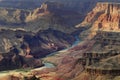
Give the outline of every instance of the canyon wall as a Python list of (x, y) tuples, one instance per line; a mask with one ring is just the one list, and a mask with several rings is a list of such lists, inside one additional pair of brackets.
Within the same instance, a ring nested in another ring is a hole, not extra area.
[(100, 2), (96, 4), (95, 8), (93, 8), (93, 10), (88, 13), (83, 22), (75, 26), (78, 27), (86, 27), (90, 28), (81, 35), (88, 35), (90, 33), (92, 34), (89, 36), (93, 37), (96, 33), (96, 31), (116, 31), (114, 32), (118, 31), (116, 32), (120, 31), (120, 4), (118, 3), (114, 3), (110, 2), (106, 3), (108, 2), (101, 3), (103, 2)]

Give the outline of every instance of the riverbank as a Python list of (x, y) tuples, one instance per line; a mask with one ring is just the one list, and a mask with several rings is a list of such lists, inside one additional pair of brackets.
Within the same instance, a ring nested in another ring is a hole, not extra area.
[(77, 43), (80, 43), (82, 41), (79, 36), (75, 36), (76, 41), (69, 47), (59, 51), (55, 52), (52, 53), (46, 56), (47, 57), (52, 56), (56, 54), (58, 54), (62, 52), (65, 52), (71, 48), (72, 48), (77, 45), (79, 44)]
[[(43, 60), (43, 62), (44, 66), (42, 67), (37, 68), (33, 69), (28, 69), (30, 70), (25, 69), (21, 69), (6, 71), (1, 71), (0, 74), (0, 78), (7, 76), (12, 75), (21, 75), (24, 76), (22, 75), (26, 76), (27, 74), (27, 76), (33, 72), (36, 71), (40, 71), (44, 69), (45, 69), (49, 68), (47, 69), (54, 68), (57, 66), (55, 64), (50, 62), (46, 61)], [(67, 52), (67, 50), (68, 50), (73, 47), (77, 45), (80, 41), (80, 39), (77, 35), (75, 38), (76, 38), (76, 41), (72, 44), (73, 45), (63, 50), (56, 52), (52, 53), (46, 57), (51, 56), (52, 56), (56, 54)], [(0, 80), (1, 80), (2, 79), (0, 79)]]

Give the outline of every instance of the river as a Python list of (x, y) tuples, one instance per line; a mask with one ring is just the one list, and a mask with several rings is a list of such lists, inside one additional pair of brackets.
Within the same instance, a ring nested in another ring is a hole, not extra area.
[[(76, 41), (69, 47), (65, 49), (61, 50), (62, 51), (67, 50), (75, 46), (81, 41), (79, 37), (80, 36), (75, 36)], [(46, 62), (44, 62), (45, 67), (47, 68), (51, 68), (55, 67), (52, 63)], [(49, 56), (51, 56), (56, 54), (61, 51), (57, 51), (59, 52), (54, 52), (48, 55), (47, 54), (47, 58)]]
[[(31, 71), (36, 70), (41, 70), (45, 68), (54, 68), (55, 66), (55, 65), (49, 62), (43, 62), (44, 66), (39, 68), (32, 69)], [(79, 37), (80, 36), (77, 36), (75, 37), (76, 41), (72, 44), (73, 45), (65, 49), (61, 50), (62, 51), (70, 49), (70, 48), (75, 46), (81, 41)], [(12, 70), (8, 71), (4, 71), (0, 72), (0, 77), (7, 75), (11, 72), (17, 72), (16, 70)], [(49, 55), (47, 56), (51, 56), (58, 53), (59, 52), (55, 52), (53, 53), (52, 53)], [(18, 73), (19, 73), (20, 72), (18, 72)]]
[[(60, 51), (67, 50), (75, 46), (81, 41), (79, 37), (80, 36), (75, 36), (76, 41), (69, 47), (62, 50), (60, 50)], [(49, 56), (52, 56), (58, 53), (59, 51), (57, 51), (52, 53), (48, 55), (47, 54), (47, 58)]]

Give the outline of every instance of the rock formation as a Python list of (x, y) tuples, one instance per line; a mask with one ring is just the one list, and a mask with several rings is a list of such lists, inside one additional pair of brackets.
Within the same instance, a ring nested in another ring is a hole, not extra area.
[[(47, 24), (47, 26), (44, 26), (44, 28), (48, 28), (49, 27), (65, 32), (70, 32), (75, 30), (74, 24), (75, 25), (82, 20), (84, 16), (79, 13), (77, 12), (79, 11), (74, 11), (69, 8), (68, 8), (62, 4), (58, 2), (46, 2), (42, 4), (40, 8), (35, 9), (31, 12), (30, 13), (26, 18), (26, 21), (24, 22), (28, 23), (28, 26), (30, 26), (34, 24), (39, 24), (42, 29), (44, 24)], [(66, 30), (68, 31), (63, 31)], [(36, 27), (35, 25), (34, 27)], [(64, 25), (64, 29), (63, 27)], [(42, 24), (43, 22), (43, 25)]]
[(12, 9), (6, 8), (0, 8), (0, 24), (3, 25), (14, 25), (23, 24), (25, 21), (25, 19), (27, 15), (29, 12), (29, 11), (22, 10), (18, 9), (14, 9), (10, 8)]
[(30, 53), (36, 57), (43, 57), (53, 52), (61, 50), (70, 46), (71, 44), (72, 46), (72, 44), (75, 40), (75, 39), (72, 35), (63, 33), (62, 32), (50, 29), (46, 30), (44, 30), (39, 32), (34, 36), (30, 36), (28, 35), (24, 36), (24, 42), (26, 42), (29, 46), (31, 50), (31, 51)]
[[(27, 18), (26, 21), (28, 22), (28, 21), (31, 21), (40, 18), (41, 17), (49, 14), (56, 14), (55, 12), (57, 12), (57, 11), (60, 12), (59, 9), (62, 9), (63, 5), (61, 4), (56, 2), (46, 2), (42, 4), (41, 7), (34, 10), (33, 12), (30, 13)], [(58, 14), (57, 15), (58, 15)]]
[[(9, 30), (1, 30), (0, 41), (0, 51), (1, 55), (0, 60), (0, 64), (1, 70), (4, 69), (12, 69), (24, 67), (35, 67), (39, 65), (36, 65), (38, 61), (34, 58), (39, 58), (44, 57), (53, 52), (61, 50), (70, 46), (75, 40), (75, 39), (72, 35), (68, 34), (58, 31), (51, 29), (47, 29), (49, 30), (45, 30), (37, 32), (38, 33), (27, 32), (20, 30), (15, 31)], [(31, 62), (33, 63), (31, 66)], [(5, 63), (7, 62), (8, 64)], [(12, 65), (9, 65), (10, 64)]]
[[(10, 51), (7, 53), (1, 53), (0, 56), (0, 71), (7, 70), (11, 70), (21, 68), (29, 68), (27, 67), (32, 68), (39, 67), (43, 66), (42, 61), (34, 58), (34, 57), (31, 56), (31, 57), (24, 56), (20, 54), (20, 52), (17, 48), (13, 47), (12, 47)], [(31, 64), (32, 61), (33, 64)]]
[(9, 30), (2, 30), (1, 33), (0, 40), (1, 40), (0, 44), (1, 42), (0, 52), (3, 53), (8, 52), (10, 48), (11, 47), (16, 45), (19, 50), (20, 50), (22, 54), (26, 54), (26, 50), (28, 54), (29, 53), (30, 53), (34, 55), (34, 56), (37, 55), (39, 57), (41, 54), (41, 57), (46, 56), (46, 55), (55, 51), (56, 51), (66, 48), (72, 44), (75, 40), (75, 39), (72, 35), (68, 34), (58, 31), (50, 29), (46, 30), (40, 31), (35, 34), (33, 33), (27, 32), (20, 30), (15, 31)]
[(96, 7), (90, 12), (88, 13), (86, 17), (82, 23), (76, 26), (77, 27), (86, 27), (91, 28), (81, 34), (84, 36), (84, 35), (88, 35), (89, 33), (92, 34), (88, 36), (91, 37), (91, 38), (94, 37), (95, 33), (96, 35), (96, 31), (113, 31), (117, 32), (115, 31), (120, 31), (120, 21), (119, 23), (120, 19), (120, 15), (119, 11), (120, 9), (120, 5), (119, 3), (115, 3), (109, 2), (108, 3), (106, 2), (104, 3), (101, 2), (97, 3)]
[(0, 8), (0, 23), (2, 30), (3, 28), (6, 29), (14, 29), (12, 30), (19, 29), (23, 29), (21, 30), (36, 32), (40, 30), (46, 30), (44, 29), (52, 28), (66, 33), (70, 33), (75, 31), (75, 29), (74, 25), (78, 24), (82, 20), (84, 16), (82, 15), (77, 11), (73, 11), (71, 8), (64, 6), (64, 4), (57, 2), (44, 2), (41, 6), (41, 7), (36, 8), (32, 10), (21, 9), (7, 8)]
[[(103, 69), (109, 68), (107, 67), (111, 68), (117, 67), (115, 68), (119, 69), (119, 64), (117, 64), (117, 60), (118, 62), (120, 56), (118, 56), (119, 52), (119, 38), (119, 34), (114, 32), (120, 31), (119, 28), (119, 17), (120, 19), (119, 10), (119, 3), (97, 3), (96, 7), (89, 13), (88, 14), (84, 21), (79, 25), (76, 26), (79, 27), (84, 27), (89, 29), (86, 31), (86, 34), (82, 33), (84, 37), (88, 36), (93, 40), (85, 40), (80, 43), (76, 46), (72, 46), (71, 48), (65, 49), (66, 48), (70, 46), (75, 41), (75, 37), (67, 32), (66, 30), (75, 29), (73, 26), (78, 22), (80, 17), (78, 12), (76, 12), (77, 9), (75, 7), (69, 8), (64, 6), (67, 6), (60, 3), (52, 2), (44, 2), (46, 3), (42, 4), (40, 8), (35, 9), (32, 11), (28, 11), (24, 14), (24, 18), (20, 18), (22, 17), (18, 14), (22, 14), (21, 10), (16, 10), (11, 13), (16, 13), (11, 17), (7, 19), (3, 17), (5, 20), (9, 19), (11, 20), (8, 20), (10, 23), (23, 22), (24, 24), (22, 28), (26, 30), (18, 30), (19, 29), (11, 30), (1, 29), (0, 34), (1, 32), (0, 39), (0, 52), (1, 50), (0, 59), (0, 69), (3, 70), (20, 68), (33, 67), (38, 67), (42, 65), (41, 61), (40, 61), (36, 58), (42, 58), (53, 52), (60, 53), (58, 54), (52, 54), (42, 60), (47, 61), (56, 65), (56, 67), (52, 68), (48, 68), (44, 67), (42, 70), (38, 68), (38, 71), (33, 71), (33, 73), (32, 74), (43, 79), (47, 77), (47, 80), (49, 80), (48, 77), (53, 80), (58, 80), (62, 79), (69, 80), (73, 78), (73, 80), (99, 80), (100, 78), (104, 79), (103, 75), (99, 74), (93, 75), (100, 72), (104, 73), (104, 71), (100, 70), (96, 71), (96, 67), (93, 66), (100, 66), (97, 68), (106, 67), (106, 68)], [(87, 12), (84, 7), (79, 11), (83, 11), (83, 13)], [(8, 13), (10, 12), (6, 10), (2, 13), (6, 13), (8, 18), (9, 16)], [(119, 57), (110, 58), (108, 58), (116, 55), (117, 56)], [(74, 5), (77, 3), (73, 4), (69, 3), (69, 6)], [(102, 60), (107, 57), (107, 60), (103, 61)], [(99, 64), (100, 59), (103, 62)], [(98, 62), (98, 64), (93, 65), (91, 65), (95, 63)], [(108, 73), (109, 71), (110, 70), (105, 71)], [(117, 75), (119, 75), (119, 72), (117, 72)], [(72, 30), (70, 33), (74, 31), (75, 30)], [(31, 30), (27, 31), (29, 28)], [(78, 2), (81, 0), (77, 0)], [(75, 11), (72, 9), (76, 9)], [(93, 67), (95, 68), (93, 71)], [(116, 63), (114, 66), (115, 61)], [(25, 79), (29, 79), (29, 76), (28, 78)], [(36, 29), (36, 31), (33, 30)], [(107, 77), (106, 74), (105, 77)], [(112, 45), (113, 47), (110, 46)], [(84, 56), (86, 55), (87, 57)], [(108, 62), (110, 63), (105, 63)]]

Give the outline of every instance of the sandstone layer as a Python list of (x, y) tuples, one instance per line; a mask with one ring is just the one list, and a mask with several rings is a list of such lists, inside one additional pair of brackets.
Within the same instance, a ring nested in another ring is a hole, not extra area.
[(98, 31), (112, 31), (116, 32), (120, 31), (120, 12), (119, 14), (120, 9), (120, 5), (119, 3), (115, 3), (109, 2), (108, 3), (106, 2), (104, 3), (100, 2), (96, 4), (95, 8), (93, 8), (93, 10), (87, 14), (87, 15), (84, 20), (81, 24), (76, 25), (76, 27), (86, 27), (90, 28), (88, 30), (83, 32), (83, 33), (80, 35), (84, 37), (88, 35), (89, 35), (88, 39), (89, 38), (95, 37), (93, 36), (97, 34), (95, 33)]

